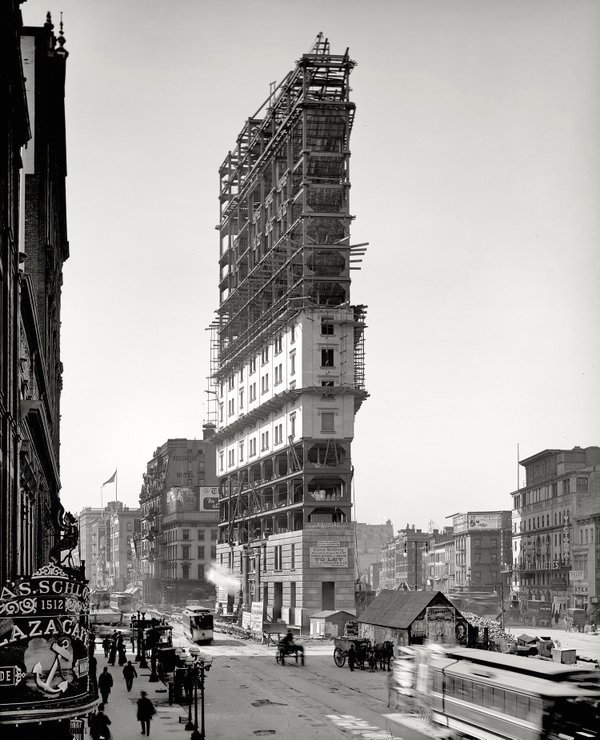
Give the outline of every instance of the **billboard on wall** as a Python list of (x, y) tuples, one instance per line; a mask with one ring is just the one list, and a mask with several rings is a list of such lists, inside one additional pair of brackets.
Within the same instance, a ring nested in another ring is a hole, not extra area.
[(218, 510), (219, 506), (218, 491), (217, 487), (202, 486), (200, 489), (200, 511), (213, 511)]
[(90, 688), (89, 644), (90, 636), (88, 628), (89, 592), (86, 582), (71, 569), (66, 570), (54, 564), (48, 564), (33, 574), (3, 585), (0, 594), (0, 723), (27, 722), (30, 715), (37, 720), (69, 717), (83, 714), (96, 703)]
[(502, 513), (475, 513), (469, 514), (460, 514), (453, 517), (454, 533), (464, 532), (471, 530), (490, 530), (502, 528)]
[(213, 511), (218, 510), (218, 490), (216, 487), (204, 486), (199, 487), (199, 489), (186, 486), (176, 486), (167, 491), (166, 497), (166, 514), (205, 511)]
[(348, 567), (348, 547), (343, 547), (334, 542), (330, 543), (317, 544), (317, 545), (309, 548), (310, 552), (310, 567), (330, 568), (339, 567)]

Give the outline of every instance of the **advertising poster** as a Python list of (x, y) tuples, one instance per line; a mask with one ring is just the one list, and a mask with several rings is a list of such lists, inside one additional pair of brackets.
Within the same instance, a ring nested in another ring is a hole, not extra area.
[(214, 511), (219, 509), (218, 489), (215, 487), (204, 486), (200, 488), (200, 511)]

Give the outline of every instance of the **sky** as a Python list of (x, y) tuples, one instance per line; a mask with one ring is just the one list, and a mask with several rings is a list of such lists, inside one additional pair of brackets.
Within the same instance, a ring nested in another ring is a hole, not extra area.
[[(509, 509), (519, 481), (517, 461), (548, 448), (600, 445), (600, 290), (600, 3), (592, 0), (304, 0), (300, 5), (286, 0), (59, 0), (27, 0), (21, 8), (26, 25), (42, 25), (49, 9), (57, 28), (61, 10), (68, 52), (66, 95), (68, 169), (67, 198), (70, 259), (65, 263), (62, 308), (63, 381), (60, 458), (63, 505), (74, 512), (115, 498), (136, 507), (146, 465), (157, 447), (173, 437), (201, 438), (206, 409), (210, 324), (218, 304), (218, 170), (244, 124), (321, 32), (330, 40), (332, 53), (348, 53), (358, 63), (350, 78), (357, 110), (351, 141), (352, 243), (370, 243), (360, 271), (354, 271), (350, 301), (367, 305), (366, 383), (370, 396), (357, 414), (353, 447), (355, 518), (363, 523), (444, 527), (455, 511)], [(118, 469), (117, 484), (101, 485)]]

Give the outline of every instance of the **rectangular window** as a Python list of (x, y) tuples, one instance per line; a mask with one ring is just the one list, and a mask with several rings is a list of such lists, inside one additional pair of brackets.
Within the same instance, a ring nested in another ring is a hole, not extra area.
[(328, 380), (324, 381), (321, 381), (321, 386), (324, 387), (333, 387), (334, 385), (334, 381), (332, 380)]
[(231, 390), (234, 388), (234, 381), (235, 383), (234, 375), (232, 372), (228, 377), (228, 389)]
[(244, 366), (241, 366), (240, 370), (239, 371), (239, 381), (242, 382), (243, 382), (244, 378)]
[(249, 398), (250, 402), (252, 402), (256, 400), (256, 383), (252, 383), (250, 386), (249, 391)]
[[(295, 570), (295, 544), (293, 543), (291, 544), (290, 561), (290, 566), (291, 570)], [(295, 583), (291, 585), (295, 585)]]
[(190, 565), (186, 563), (185, 563), (181, 565), (182, 579), (184, 580), (188, 580), (189, 578)]
[(256, 438), (254, 437), (249, 440), (249, 457), (252, 457), (256, 455)]
[(222, 404), (221, 402), (219, 405), (219, 414), (220, 422), (223, 422), (224, 406), (223, 402)]
[(189, 560), (190, 558), (190, 545), (182, 545), (182, 559), (185, 560)]
[(326, 317), (321, 319), (321, 335), (328, 336), (332, 336), (334, 333), (334, 328), (333, 319)]
[(244, 462), (244, 441), (240, 441), (239, 444), (239, 458), (240, 462)]
[(199, 580), (203, 580), (204, 578), (204, 564), (200, 563), (198, 565), (198, 578)]
[(267, 363), (269, 359), (269, 347), (267, 346), (262, 349), (261, 354), (261, 364), (263, 365)]
[(291, 413), (289, 418), (290, 424), (290, 436), (295, 439), (296, 433), (296, 412), (292, 412), (294, 413)]
[(321, 412), (321, 432), (335, 432), (335, 412)]
[(294, 375), (296, 371), (296, 354), (295, 350), (290, 353), (290, 375)]
[(274, 384), (277, 385), (281, 383), (282, 381), (282, 365), (280, 364), (275, 368), (274, 377)]
[(244, 408), (244, 390), (242, 387), (239, 392), (239, 406), (240, 410)]
[(204, 558), (204, 548), (200, 546), (198, 546), (197, 551), (197, 559), (199, 560), (203, 560)]
[(188, 529), (183, 529), (182, 532), (182, 539), (185, 540), (189, 540), (190, 538), (190, 530)]
[(229, 450), (228, 453), (228, 466), (230, 467), (234, 465), (235, 463), (235, 459), (234, 450)]
[(219, 467), (220, 471), (223, 471), (224, 465), (224, 452), (222, 451), (220, 452), (219, 453)]
[(256, 370), (256, 361), (257, 363), (256, 357), (253, 357), (249, 362), (249, 374), (253, 374)]
[(261, 451), (264, 451), (268, 449), (269, 445), (269, 433), (270, 432), (266, 431), (262, 433), (261, 434)]
[(576, 477), (576, 493), (587, 493), (588, 489), (588, 479), (583, 477)]
[(228, 415), (230, 416), (234, 415), (235, 411), (235, 401), (231, 398), (228, 402)]
[(295, 343), (295, 326), (293, 323), (290, 328), (290, 343), (293, 344)]
[(264, 373), (266, 374), (262, 376), (261, 381), (261, 393), (264, 394), (268, 392), (269, 388), (269, 377), (268, 373)]
[(283, 343), (283, 339), (281, 334), (280, 334), (275, 338), (274, 347), (274, 351), (275, 355), (280, 354), (282, 351)]
[(274, 444), (277, 445), (282, 443), (283, 439), (282, 423), (275, 425), (274, 432)]
[(274, 570), (282, 570), (282, 545), (278, 545), (274, 547)]
[(334, 367), (334, 349), (321, 349), (321, 367)]

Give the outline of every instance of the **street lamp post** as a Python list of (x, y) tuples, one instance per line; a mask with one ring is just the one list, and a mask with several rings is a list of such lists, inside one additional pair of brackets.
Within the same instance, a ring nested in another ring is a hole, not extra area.
[(141, 636), (140, 627), (141, 629), (140, 621), (141, 617), (138, 609), (137, 614), (135, 621), (136, 643), (136, 653), (134, 657), (134, 662), (139, 662), (141, 659)]
[[(201, 656), (199, 652), (196, 652), (193, 665), (194, 675), (194, 729), (189, 740), (206, 740), (205, 729), (205, 706), (204, 701), (205, 679), (205, 673), (209, 671), (212, 663), (212, 658), (205, 656)], [(200, 729), (198, 729), (198, 689), (200, 689), (201, 710), (200, 719)]]
[(141, 657), (139, 665), (140, 669), (148, 669), (148, 664), (146, 658), (146, 648), (144, 635), (145, 621), (145, 611), (141, 611), (141, 616), (142, 618), (140, 626), (141, 644)]

